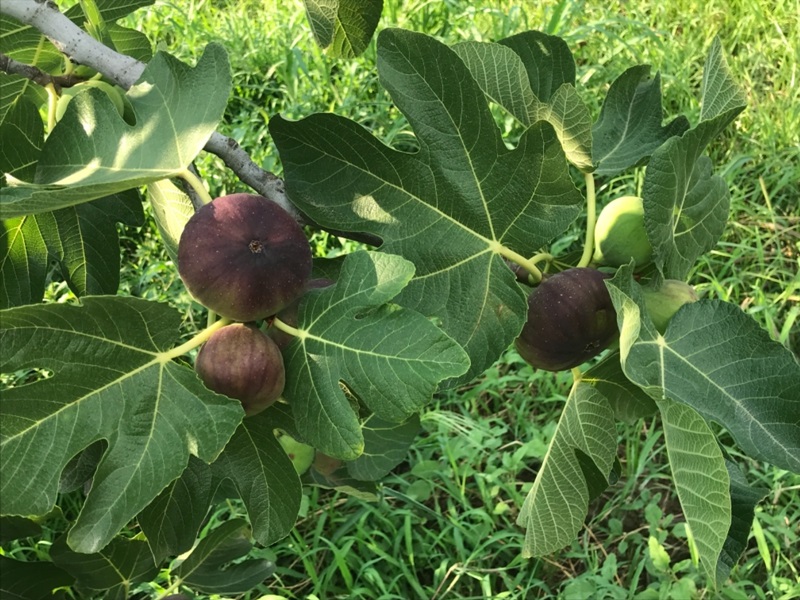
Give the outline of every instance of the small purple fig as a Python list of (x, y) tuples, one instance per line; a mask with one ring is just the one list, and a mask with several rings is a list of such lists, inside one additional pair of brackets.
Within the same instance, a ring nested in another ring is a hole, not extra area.
[(285, 373), (283, 359), (279, 349), (271, 338), (254, 326), (236, 323), (222, 327), (212, 335), (199, 352), (195, 362), (195, 369), (205, 385), (213, 391), (240, 400), (247, 416), (251, 416), (264, 410), (276, 401), (282, 393), (285, 385)]
[(264, 318), (275, 314), (300, 296), (310, 276), (312, 263), (311, 251), (305, 234), (296, 221), (280, 206), (260, 196), (245, 194), (234, 194), (218, 198), (199, 209), (187, 223), (180, 239), (178, 251), (178, 271), (188, 290), (197, 301), (222, 316), (233, 320), (245, 322)]
[(611, 344), (618, 334), (615, 310), (604, 282), (608, 275), (591, 268), (572, 268), (546, 278), (529, 295), (527, 320), (515, 345), (522, 358), (536, 368), (552, 371), (566, 370), (577, 366), (597, 355)]

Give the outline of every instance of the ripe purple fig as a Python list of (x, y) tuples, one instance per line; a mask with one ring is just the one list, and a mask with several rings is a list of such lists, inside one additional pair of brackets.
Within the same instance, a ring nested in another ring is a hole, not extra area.
[(222, 316), (237, 321), (251, 321), (274, 315), (301, 295), (310, 276), (312, 263), (311, 250), (303, 230), (291, 216), (278, 205), (260, 196), (245, 194), (234, 194), (217, 198), (197, 211), (187, 223), (180, 239), (178, 251), (178, 270), (188, 290), (197, 301)]
[(611, 344), (618, 334), (615, 310), (604, 282), (608, 275), (591, 268), (572, 268), (546, 278), (529, 295), (527, 320), (520, 335), (515, 341), (515, 345), (522, 358), (536, 368), (552, 371), (566, 370), (577, 366), (597, 355)]
[(195, 368), (203, 383), (210, 389), (218, 393), (240, 400), (247, 416), (251, 416), (262, 411), (275, 402), (283, 392), (285, 381), (285, 375), (283, 359), (279, 349), (272, 339), (255, 326), (237, 323), (225, 326), (213, 333), (201, 349), (195, 361)]
[[(302, 300), (302, 295), (282, 310), (276, 315), (278, 319), (290, 326), (296, 327), (300, 300)], [(275, 327), (271, 327), (268, 331), (269, 334), (282, 350), (295, 338), (293, 336), (280, 330)], [(325, 278), (316, 278), (308, 281), (304, 289), (303, 296), (310, 290), (324, 288), (334, 284), (333, 280)]]

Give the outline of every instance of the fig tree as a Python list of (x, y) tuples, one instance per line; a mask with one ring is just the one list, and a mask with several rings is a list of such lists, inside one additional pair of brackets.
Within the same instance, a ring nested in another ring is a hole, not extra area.
[(522, 358), (536, 368), (552, 371), (566, 370), (577, 366), (597, 355), (614, 341), (618, 333), (615, 310), (604, 281), (609, 276), (597, 270), (589, 268), (572, 268), (545, 278), (529, 295), (527, 320), (515, 345)]
[(253, 325), (235, 323), (223, 327), (214, 333), (202, 347), (195, 361), (195, 368), (201, 379), (208, 388), (218, 393), (240, 400), (247, 416), (251, 416), (264, 410), (278, 399), (284, 390), (285, 376), (283, 359), (279, 349), (272, 339)]
[(635, 196), (625, 196), (613, 200), (603, 208), (598, 217), (595, 227), (595, 249), (593, 260), (596, 264), (614, 267), (618, 267), (628, 263), (633, 258), (637, 267), (645, 266), (652, 260), (652, 247), (648, 239), (644, 223), (644, 212), (642, 198)]
[(656, 290), (644, 288), (643, 295), (647, 312), (658, 331), (662, 334), (666, 331), (667, 325), (679, 308), (685, 304), (697, 301), (699, 297), (693, 287), (683, 281), (667, 279), (663, 282), (660, 288)]
[(178, 271), (191, 295), (201, 304), (227, 318), (238, 321), (251, 321), (274, 315), (301, 295), (310, 276), (312, 261), (311, 251), (303, 230), (289, 214), (277, 204), (260, 196), (245, 194), (235, 194), (217, 198), (197, 211), (188, 221), (180, 238), (178, 252)]

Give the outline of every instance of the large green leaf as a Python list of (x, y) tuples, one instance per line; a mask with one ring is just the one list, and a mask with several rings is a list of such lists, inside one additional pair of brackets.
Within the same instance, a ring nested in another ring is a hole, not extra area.
[(139, 514), (137, 521), (147, 538), (151, 553), (159, 564), (169, 555), (179, 555), (191, 549), (209, 509), (214, 490), (211, 468), (201, 460), (190, 456), (188, 464), (182, 475), (172, 482)]
[(49, 271), (48, 250), (36, 216), (27, 216), (0, 221), (0, 309), (39, 302), (43, 297), (46, 279)]
[(73, 576), (77, 581), (78, 587), (85, 593), (104, 591), (103, 600), (127, 600), (136, 584), (149, 581), (158, 573), (159, 566), (154, 562), (146, 541), (116, 537), (106, 548), (91, 554), (84, 554), (72, 551), (67, 544), (66, 535), (56, 540), (50, 550), (51, 556), (56, 565)]
[(217, 480), (231, 479), (247, 509), (254, 536), (261, 544), (269, 545), (287, 535), (295, 524), (300, 507), (302, 490), (298, 474), (274, 434), (275, 424), (271, 418), (272, 411), (269, 409), (259, 414), (245, 419), (216, 461), (212, 464), (212, 472)]
[(592, 385), (579, 381), (573, 387), (558, 423), (557, 428), (533, 485), (526, 498), (517, 520), (518, 525), (527, 528), (522, 555), (530, 557), (549, 554), (571, 543), (584, 523), (592, 490), (605, 487), (614, 462), (616, 450), (616, 437), (613, 412), (606, 398)]
[(649, 417), (657, 412), (657, 407), (654, 401), (636, 385), (625, 376), (620, 363), (620, 356), (618, 352), (609, 352), (597, 363), (584, 373), (582, 380), (596, 388), (608, 401), (614, 412), (616, 418), (625, 422), (632, 423), (641, 418)]
[(639, 286), (632, 280), (629, 268), (623, 268), (607, 284), (616, 309), (620, 332), (621, 361), (626, 376), (657, 400), (667, 398), (689, 405), (704, 417), (725, 427), (738, 445), (751, 456), (800, 473), (800, 365), (786, 348), (769, 338), (769, 334), (735, 305), (716, 300), (702, 300), (682, 306), (670, 322), (663, 336), (655, 328), (645, 310)]
[(716, 581), (717, 563), (731, 523), (730, 483), (724, 457), (715, 437), (705, 420), (691, 407), (665, 398), (658, 401), (661, 414), (670, 466), (683, 513), (690, 528), (697, 550), (702, 568), (711, 582)]
[(262, 559), (237, 560), (247, 555), (253, 547), (249, 539), (249, 529), (245, 520), (233, 519), (225, 522), (200, 541), (195, 549), (174, 572), (181, 581), (195, 590), (207, 593), (230, 594), (246, 593), (265, 580), (275, 571), (275, 564)]
[(638, 65), (627, 70), (612, 83), (605, 100), (599, 118), (592, 131), (593, 141), (592, 155), (597, 167), (596, 174), (613, 176), (629, 168), (642, 163), (669, 138), (684, 133), (689, 127), (689, 121), (682, 115), (662, 126), (663, 116), (661, 100), (660, 73), (650, 80), (650, 65)]
[(35, 368), (49, 369), (53, 377), (2, 392), (2, 484), (3, 512), (9, 514), (45, 514), (55, 503), (60, 473), (73, 456), (99, 439), (107, 440), (108, 448), (98, 467), (87, 500), (69, 536), (70, 547), (80, 552), (95, 552), (104, 547), (127, 522), (141, 511), (168, 483), (183, 473), (191, 454), (209, 463), (215, 459), (235, 430), (243, 414), (239, 403), (207, 391), (192, 370), (173, 362), (169, 350), (179, 338), (180, 314), (167, 306), (137, 299), (116, 297), (86, 297), (81, 307), (62, 304), (21, 307), (1, 311), (1, 372)]
[(54, 589), (71, 585), (75, 582), (75, 578), (65, 571), (50, 562), (39, 561), (35, 562), (22, 562), (0, 554), (0, 572), (2, 576), (0, 580), (0, 596), (5, 600), (27, 600), (43, 598), (50, 600), (60, 600), (67, 597), (63, 592), (52, 593)]
[(708, 145), (745, 107), (745, 96), (733, 80), (724, 59), (719, 40), (715, 38), (704, 68), (701, 122), (679, 137), (672, 137), (654, 152), (648, 164), (642, 191), (647, 235), (654, 249), (654, 260), (663, 278), (684, 280), (698, 257), (715, 246), (721, 235), (727, 222), (730, 204), (730, 195), (726, 184), (722, 178), (714, 174), (711, 160), (701, 154)]
[[(548, 86), (543, 86), (543, 82), (537, 81), (547, 94), (546, 102), (537, 97), (533, 90), (526, 66), (516, 51), (529, 46), (521, 46), (524, 37), (535, 37), (529, 41), (538, 48), (536, 37), (544, 36), (543, 44), (549, 43), (554, 46), (551, 51), (554, 55), (564, 42), (556, 38), (535, 32), (526, 32), (511, 49), (501, 43), (464, 42), (456, 45), (453, 49), (463, 60), (478, 84), (491, 99), (503, 107), (524, 125), (528, 126), (540, 120), (548, 121), (556, 131), (568, 159), (580, 169), (587, 172), (593, 169), (591, 153), (592, 145), (591, 116), (571, 82), (565, 82), (551, 93), (552, 78), (548, 80)], [(561, 44), (549, 42), (557, 39)], [(537, 71), (537, 75), (542, 76), (543, 72)]]
[(398, 303), (440, 320), (444, 330), (469, 351), (472, 368), (461, 378), (465, 381), (486, 369), (520, 332), (526, 315), (526, 300), (504, 258), (512, 251), (528, 258), (567, 228), (577, 215), (583, 198), (572, 183), (558, 138), (549, 124), (540, 122), (527, 130), (513, 151), (506, 148), (483, 93), (460, 58), (447, 47), (425, 35), (392, 29), (382, 31), (378, 38), (378, 67), (381, 80), (414, 129), (421, 149), (412, 155), (388, 148), (354, 122), (329, 114), (315, 115), (295, 123), (276, 116), (269, 126), (280, 152), (289, 197), (318, 223), (344, 231), (368, 231), (384, 239), (380, 250), (401, 255), (415, 263), (416, 275), (397, 298)]
[(190, 198), (174, 184), (170, 180), (166, 179), (152, 183), (147, 186), (148, 199), (152, 208), (154, 218), (166, 250), (173, 261), (177, 264), (177, 254), (179, 241), (185, 225), (194, 213), (194, 208)]
[(358, 56), (366, 49), (379, 22), (383, 6), (383, 0), (303, 0), (310, 25), (319, 45), (324, 48), (330, 47), (331, 54), (336, 57), (351, 58)]
[(365, 452), (354, 461), (346, 463), (348, 473), (357, 480), (376, 481), (383, 477), (407, 457), (409, 448), (420, 431), (419, 417), (415, 414), (408, 421), (399, 424), (387, 422), (373, 416), (363, 424), (364, 444)]
[(0, 79), (2, 100), (2, 108), (0, 112), (0, 159), (0, 173), (4, 180), (6, 174), (19, 179), (31, 178), (35, 172), (37, 161), (44, 142), (44, 125), (37, 106), (26, 91), (27, 87), (21, 85), (18, 78), (5, 76)]
[(468, 368), (468, 358), (462, 348), (426, 318), (414, 311), (389, 303), (399, 294), (414, 274), (414, 266), (400, 257), (382, 253), (361, 251), (346, 256), (335, 285), (306, 293), (299, 306), (298, 325), (299, 335), (284, 351), (287, 384), (283, 395), (292, 407), (301, 438), (326, 454), (347, 460), (356, 459), (364, 451), (364, 441), (359, 418), (341, 387), (340, 382), (379, 418), (398, 423), (404, 421), (430, 401), (438, 382), (461, 374)]
[(37, 30), (13, 18), (0, 14), (0, 52), (19, 62), (37, 67), (43, 71), (51, 73), (60, 72), (64, 64), (64, 56), (50, 41)]
[(147, 66), (140, 79), (127, 93), (137, 120), (133, 126), (125, 122), (104, 92), (92, 89), (75, 97), (45, 143), (37, 166), (34, 184), (23, 183), (0, 190), (0, 211), (5, 218), (50, 211), (85, 202), (172, 176), (186, 168), (203, 147), (220, 120), (227, 102), (231, 83), (227, 56), (222, 48), (212, 44), (207, 47), (196, 67), (191, 68), (166, 54), (159, 52)]

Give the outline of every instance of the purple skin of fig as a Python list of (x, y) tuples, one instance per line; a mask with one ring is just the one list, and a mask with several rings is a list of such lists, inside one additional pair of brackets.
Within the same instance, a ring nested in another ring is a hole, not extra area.
[(282, 393), (285, 385), (285, 373), (283, 359), (279, 349), (273, 340), (257, 328), (251, 325), (237, 323), (222, 327), (212, 335), (200, 350), (195, 362), (196, 371), (205, 385), (211, 390), (240, 401), (248, 417), (264, 410), (276, 401)]
[(521, 333), (514, 343), (523, 359), (536, 368), (552, 371), (562, 371), (578, 366), (600, 353), (616, 339), (618, 331), (615, 311), (604, 281), (609, 276), (597, 270), (588, 268), (572, 268), (547, 278), (531, 292), (528, 301), (528, 317)]
[(260, 196), (245, 194), (234, 194), (218, 198), (199, 209), (187, 223), (180, 239), (178, 251), (178, 271), (188, 290), (197, 301), (222, 316), (232, 320), (245, 322), (261, 319), (275, 314), (301, 295), (311, 274), (312, 258), (310, 247), (302, 229), (292, 217), (278, 205)]
[[(277, 314), (277, 318), (288, 325), (296, 328), (297, 324), (299, 306), (302, 296), (286, 307)], [(273, 326), (268, 330), (269, 334), (279, 347), (283, 350), (295, 337)], [(324, 288), (334, 284), (335, 281), (325, 278), (316, 278), (308, 281), (304, 290), (303, 295), (311, 290)]]

